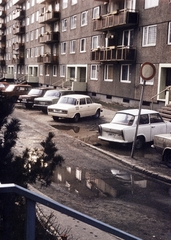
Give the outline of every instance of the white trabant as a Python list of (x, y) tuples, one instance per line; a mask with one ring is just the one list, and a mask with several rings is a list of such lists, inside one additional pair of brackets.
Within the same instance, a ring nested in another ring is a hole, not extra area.
[(77, 94), (73, 94), (69, 95), (61, 96), (57, 104), (55, 104), (48, 106), (48, 115), (51, 115), (55, 121), (59, 119), (60, 118), (70, 118), (74, 120), (76, 122), (78, 122), (80, 118), (91, 116), (94, 116), (95, 118), (99, 118), (102, 110), (102, 105), (97, 103), (94, 103), (91, 98), (87, 95)]
[[(118, 111), (111, 122), (99, 125), (99, 134), (98, 138), (105, 141), (116, 143), (120, 143), (124, 144), (131, 143), (134, 141), (139, 111), (139, 109), (130, 109), (126, 110)], [(153, 110), (145, 109), (141, 109), (139, 123), (135, 145), (137, 149), (142, 147), (143, 146), (145, 142), (153, 142), (154, 138), (155, 135), (163, 133), (170, 133), (171, 129), (171, 122), (165, 122), (159, 113), (159, 112)]]

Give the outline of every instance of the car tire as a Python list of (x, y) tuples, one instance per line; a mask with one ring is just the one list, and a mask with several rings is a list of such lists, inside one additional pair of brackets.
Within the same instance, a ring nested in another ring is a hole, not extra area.
[(171, 168), (171, 150), (166, 150), (164, 154), (163, 159), (164, 162), (167, 167)]
[(80, 118), (80, 115), (78, 113), (74, 115), (76, 116), (73, 117), (73, 121), (76, 122), (78, 122)]
[(95, 114), (94, 117), (96, 119), (98, 119), (100, 116), (100, 109), (98, 109)]
[(140, 149), (144, 146), (145, 142), (145, 140), (143, 136), (138, 136), (135, 142), (135, 147), (136, 149)]
[(54, 121), (58, 121), (59, 119), (60, 118), (56, 116), (52, 116), (52, 117)]

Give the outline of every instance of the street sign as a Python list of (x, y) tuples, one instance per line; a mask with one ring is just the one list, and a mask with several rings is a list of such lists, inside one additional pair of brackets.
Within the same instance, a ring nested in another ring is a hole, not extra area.
[(155, 76), (156, 70), (155, 66), (151, 63), (150, 62), (146, 62), (141, 66), (140, 75), (144, 81), (146, 81), (150, 80)]

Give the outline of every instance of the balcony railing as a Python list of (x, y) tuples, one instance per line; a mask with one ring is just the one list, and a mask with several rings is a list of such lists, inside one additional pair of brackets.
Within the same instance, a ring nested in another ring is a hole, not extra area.
[(93, 49), (91, 53), (91, 60), (94, 61), (98, 61), (102, 62), (113, 61), (113, 62), (120, 61), (128, 61), (130, 62), (135, 61), (136, 57), (136, 49), (132, 48), (124, 47), (126, 46), (123, 46), (119, 47), (115, 47), (103, 48)]
[(14, 50), (19, 50), (24, 49), (25, 45), (25, 43), (21, 43), (15, 42), (17, 43), (13, 43), (12, 48)]
[(15, 12), (14, 12), (13, 16), (13, 20), (20, 20), (24, 18), (25, 18), (25, 10), (19, 10)]
[(43, 63), (43, 56), (41, 55), (37, 57), (37, 63)]
[(44, 34), (39, 36), (39, 41), (40, 45), (42, 43), (49, 43), (58, 42), (59, 40), (59, 32), (46, 32), (48, 33), (44, 33)]
[(127, 9), (122, 9), (124, 10), (116, 11), (115, 12), (100, 16), (98, 19), (94, 19), (93, 22), (93, 30), (95, 31), (99, 31), (108, 30), (118, 27), (137, 25), (138, 23), (138, 16), (139, 18), (138, 12), (134, 11), (131, 11)]
[(25, 26), (17, 26), (13, 28), (13, 35), (21, 35), (25, 33)]
[(112, 235), (113, 235), (113, 239), (117, 239), (136, 240), (140, 240), (140, 238), (138, 238), (111, 226), (86, 215), (74, 210), (59, 203), (51, 199), (41, 195), (39, 195), (26, 189), (14, 184), (0, 184), (0, 194), (5, 193), (12, 194), (14, 193), (22, 196), (26, 198), (27, 207), (26, 210), (26, 240), (35, 240), (35, 225), (36, 207), (36, 203), (39, 203), (50, 208), (76, 219), (87, 224), (95, 227), (103, 231)]
[(0, 18), (5, 18), (6, 16), (6, 11), (4, 10), (0, 10)]
[(0, 30), (5, 30), (6, 28), (6, 24), (4, 23), (0, 23)]
[(0, 66), (5, 66), (6, 65), (6, 61), (4, 59), (0, 58)]
[(20, 5), (24, 3), (25, 2), (27, 1), (25, 0), (13, 0), (13, 5)]
[(40, 24), (49, 23), (59, 20), (60, 15), (59, 11), (53, 11), (53, 10), (51, 11), (47, 10), (46, 12), (41, 14), (39, 17), (39, 22)]
[(7, 2), (7, 0), (0, 0), (0, 6), (5, 6)]
[(50, 55), (52, 54), (46, 54), (48, 55), (44, 55), (43, 58), (43, 63), (46, 64), (58, 64), (58, 56)]
[(6, 35), (0, 35), (0, 42), (6, 42)]
[(18, 65), (24, 65), (24, 57), (17, 57), (12, 59), (12, 63)]

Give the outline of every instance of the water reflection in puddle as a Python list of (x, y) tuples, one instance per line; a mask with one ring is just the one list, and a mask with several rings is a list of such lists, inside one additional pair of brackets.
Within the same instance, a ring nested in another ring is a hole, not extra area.
[(70, 192), (75, 193), (84, 198), (110, 197), (118, 198), (118, 197), (138, 195), (138, 196), (146, 194), (150, 196), (153, 188), (156, 193), (156, 188), (158, 192), (162, 191), (162, 196), (166, 195), (169, 196), (169, 191), (170, 187), (168, 186), (163, 187), (160, 182), (160, 188), (157, 183), (147, 180), (140, 176), (125, 171), (114, 169), (109, 169), (102, 172), (101, 173), (96, 171), (91, 170), (81, 169), (78, 167), (74, 168), (68, 167), (62, 167), (56, 169), (53, 179), (53, 182), (63, 185), (63, 187), (67, 188)]

